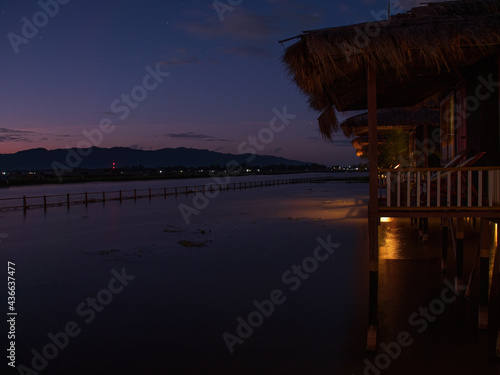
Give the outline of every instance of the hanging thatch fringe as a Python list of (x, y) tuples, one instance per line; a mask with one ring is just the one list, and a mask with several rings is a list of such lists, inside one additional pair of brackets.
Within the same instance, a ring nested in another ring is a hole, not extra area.
[(322, 136), (327, 139), (332, 139), (333, 133), (338, 130), (338, 121), (333, 106), (328, 106), (330, 107), (325, 108), (321, 114), (318, 118), (318, 122)]

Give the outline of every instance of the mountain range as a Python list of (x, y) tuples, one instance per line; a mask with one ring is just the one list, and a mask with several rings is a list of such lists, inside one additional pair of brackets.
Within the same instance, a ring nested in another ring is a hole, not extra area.
[(266, 166), (283, 164), (287, 166), (310, 164), (305, 162), (267, 155), (239, 154), (220, 153), (203, 149), (182, 148), (167, 148), (156, 150), (144, 150), (121, 147), (105, 148), (93, 147), (89, 149), (77, 149), (73, 148), (49, 150), (42, 148), (31, 149), (10, 154), (0, 154), (0, 171), (31, 170), (50, 170), (56, 166), (60, 169), (84, 168), (88, 169), (109, 168), (115, 163), (116, 168), (139, 166), (154, 168), (159, 167), (172, 167), (176, 166), (195, 167), (208, 167), (212, 165), (226, 166), (231, 161), (236, 162), (242, 166), (244, 162), (248, 166)]

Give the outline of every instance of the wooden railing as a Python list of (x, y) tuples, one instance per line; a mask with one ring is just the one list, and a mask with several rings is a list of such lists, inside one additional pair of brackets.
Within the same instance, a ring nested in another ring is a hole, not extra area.
[(443, 168), (413, 168), (379, 169), (379, 207), (382, 209), (386, 207), (391, 208), (428, 208), (432, 209), (461, 208), (469, 209), (478, 208), (485, 209), (489, 208), (498, 209), (500, 204), (498, 200), (500, 186), (498, 182), (500, 174), (500, 166), (492, 166), (490, 167), (465, 167)]

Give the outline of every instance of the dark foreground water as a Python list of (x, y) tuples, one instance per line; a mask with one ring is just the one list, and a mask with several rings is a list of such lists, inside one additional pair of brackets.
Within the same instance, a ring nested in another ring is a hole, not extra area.
[[(203, 202), (193, 202), (193, 196), (175, 198), (116, 202), (67, 208), (56, 208), (0, 213), (0, 257), (6, 280), (7, 260), (16, 263), (16, 366), (25, 366), (21, 372), (9, 367), (4, 355), (1, 374), (54, 374), (326, 374), (500, 374), (500, 364), (493, 353), (493, 332), (476, 331), (477, 301), (474, 296), (468, 303), (461, 297), (445, 305), (442, 312), (420, 332), (424, 322), (408, 320), (420, 306), (428, 306), (447, 287), (440, 273), (440, 227), (432, 222), (429, 245), (422, 245), (406, 219), (382, 223), (380, 278), (380, 340), (389, 344), (406, 332), (406, 347), (395, 350), (388, 363), (376, 354), (367, 357), (365, 352), (368, 290), (367, 226), (366, 219), (367, 184), (323, 183), (226, 192)], [(467, 241), (472, 248), (477, 238), (473, 226), (468, 226)], [(1, 294), (5, 313), (7, 306), (6, 284)]]

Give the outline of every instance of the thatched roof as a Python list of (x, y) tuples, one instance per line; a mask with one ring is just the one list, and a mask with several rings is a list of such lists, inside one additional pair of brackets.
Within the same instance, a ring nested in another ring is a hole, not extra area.
[[(396, 108), (394, 109), (382, 109), (377, 111), (377, 127), (379, 131), (399, 129), (406, 130), (414, 130), (416, 127), (426, 125), (435, 126), (439, 126), (440, 122), (440, 118), (439, 111), (434, 109), (420, 109), (416, 110), (409, 108)], [(346, 119), (339, 125), (346, 137), (357, 136), (368, 134), (368, 114), (367, 112)]]
[(283, 60), (292, 78), (307, 97), (312, 108), (320, 112), (319, 124), (322, 134), (329, 139), (338, 127), (334, 109), (339, 111), (367, 109), (366, 80), (366, 64), (368, 60), (374, 65), (377, 75), (377, 104), (379, 108), (402, 107), (412, 106), (437, 92), (451, 89), (462, 80), (468, 68), (486, 56), (497, 53), (500, 49), (500, 0), (463, 0), (430, 4), (393, 17), (388, 21), (375, 22), (303, 32), (296, 43), (286, 49)]

